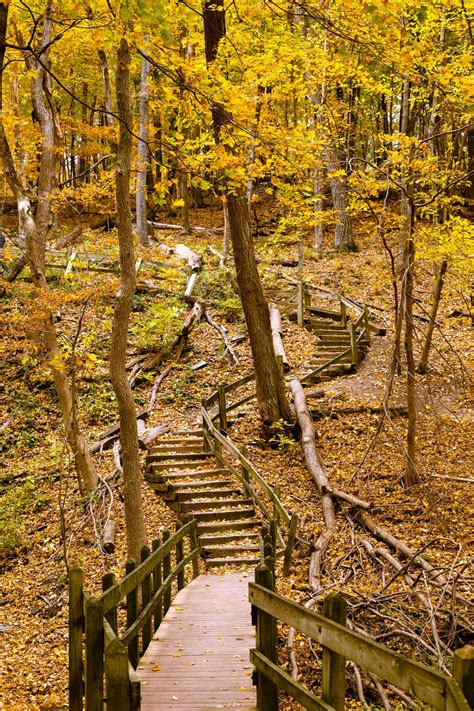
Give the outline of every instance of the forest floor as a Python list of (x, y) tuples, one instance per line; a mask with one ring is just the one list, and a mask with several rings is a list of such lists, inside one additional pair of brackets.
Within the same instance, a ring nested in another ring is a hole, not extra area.
[[(375, 438), (378, 414), (369, 408), (379, 406), (384, 391), (391, 346), (392, 296), (388, 262), (368, 223), (358, 225), (357, 254), (333, 254), (329, 249), (322, 260), (315, 260), (309, 235), (305, 247), (305, 280), (379, 306), (389, 329), (387, 337), (374, 337), (369, 353), (356, 374), (323, 383), (319, 397), (308, 401), (315, 411), (319, 445), (332, 485), (377, 504), (377, 519), (416, 550), (431, 542), (426, 557), (448, 569), (454, 562), (472, 561), (473, 485), (454, 478), (472, 478), (473, 413), (468, 374), (472, 359), (472, 328), (468, 318), (448, 318), (454, 309), (466, 310), (461, 279), (448, 272), (428, 375), (419, 378), (418, 464), (423, 483), (407, 491), (401, 487), (405, 417), (399, 416)], [(90, 516), (84, 511), (63, 438), (58, 409), (48, 372), (27, 336), (35, 317), (34, 292), (28, 281), (18, 280), (4, 298), (4, 360), (1, 369), (1, 443), (0, 552), (3, 560), (0, 647), (4, 673), (0, 688), (0, 709), (67, 709), (67, 566), (76, 563), (84, 568), (86, 590), (98, 592), (105, 571), (123, 572), (125, 559), (125, 536), (121, 501), (114, 500), (113, 515), (118, 524), (116, 553), (107, 556), (99, 549)], [(90, 296), (76, 348), (76, 387), (80, 417), (90, 443), (118, 419), (107, 373), (107, 345), (117, 276), (76, 271), (55, 283), (64, 347), (70, 351), (77, 327), (79, 308), (76, 292)], [(306, 469), (300, 446), (276, 435), (278, 447), (270, 448), (263, 438), (255, 410), (235, 423), (229, 435), (239, 445), (247, 445), (251, 461), (272, 485), (280, 485), (283, 503), (302, 518), (290, 577), (280, 580), (280, 591), (303, 603), (308, 597), (308, 564), (312, 541), (322, 525), (319, 495)], [(229, 382), (252, 370), (248, 339), (235, 346), (240, 364), (232, 364), (216, 331), (203, 322), (191, 333), (186, 350), (161, 387), (155, 407), (147, 425), (167, 423), (171, 430), (197, 424), (201, 398), (211, 393), (220, 382)], [(143, 254), (146, 258), (174, 263), (172, 274), (148, 268), (142, 277), (162, 285), (164, 296), (139, 293), (136, 298), (129, 356), (146, 349), (160, 350), (169, 344), (187, 309), (181, 299), (185, 281), (181, 262), (152, 246)], [(160, 240), (171, 246), (181, 240), (205, 256), (202, 292), (214, 317), (228, 329), (229, 338), (246, 332), (239, 303), (206, 245), (220, 249), (220, 237), (213, 235), (185, 237), (172, 231), (159, 233)], [(298, 248), (290, 240), (284, 248), (269, 234), (256, 239), (263, 282), (268, 288), (295, 278), (295, 270), (272, 263), (295, 254)], [(284, 319), (284, 341), (290, 363), (298, 371), (315, 347), (315, 337)], [(143, 493), (149, 539), (174, 525), (173, 514), (145, 484)], [(381, 573), (375, 567), (343, 589), (356, 598), (371, 595)], [(429, 264), (421, 262), (417, 271), (416, 298), (427, 309), (433, 278)], [(317, 658), (302, 639), (296, 638), (296, 651), (301, 650), (301, 678), (309, 682), (317, 671)], [(117, 253), (113, 235), (87, 235), (89, 251)], [(222, 217), (214, 210), (192, 211), (191, 224), (220, 227)], [(134, 388), (138, 408), (147, 406), (154, 372)], [(404, 376), (396, 377), (391, 404), (405, 405)], [(430, 662), (417, 647), (388, 639), (394, 648)], [(103, 476), (113, 469), (112, 455), (108, 451), (95, 459)], [(347, 530), (331, 547), (331, 561), (345, 552)], [(262, 216), (263, 230), (271, 217), (271, 206)], [(202, 358), (208, 365), (193, 372), (192, 366)], [(282, 633), (282, 661), (287, 657)], [(354, 695), (353, 708), (361, 707)]]

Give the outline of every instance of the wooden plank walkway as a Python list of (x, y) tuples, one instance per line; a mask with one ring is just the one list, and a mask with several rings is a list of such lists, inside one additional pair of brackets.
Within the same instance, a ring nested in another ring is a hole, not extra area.
[(141, 707), (144, 711), (165, 711), (169, 709), (197, 710), (238, 708), (244, 711), (254, 711), (256, 707), (256, 694), (252, 682), (252, 666), (249, 660), (249, 649), (255, 645), (248, 598), (248, 584), (250, 579), (247, 573), (224, 575), (201, 575), (179, 592), (139, 665), (137, 671), (141, 681), (142, 698)]

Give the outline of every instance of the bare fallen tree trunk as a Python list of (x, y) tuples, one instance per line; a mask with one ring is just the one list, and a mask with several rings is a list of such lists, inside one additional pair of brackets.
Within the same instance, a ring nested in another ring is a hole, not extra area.
[[(173, 224), (169, 223), (160, 223), (152, 221), (148, 221), (147, 223), (155, 229), (172, 230), (185, 231), (182, 225)], [(210, 227), (192, 226), (188, 228), (188, 231), (193, 232), (223, 232), (225, 228), (221, 227)]]
[(280, 312), (276, 305), (270, 303), (269, 307), (270, 321), (272, 333), (273, 345), (274, 351), (276, 356), (281, 356), (283, 362), (284, 370), (289, 372), (290, 368), (284, 347), (282, 337), (282, 324)]
[(325, 466), (317, 450), (313, 424), (310, 414), (307, 408), (306, 397), (301, 383), (297, 379), (290, 381), (290, 388), (293, 395), (295, 410), (301, 430), (301, 443), (308, 470), (316, 484), (321, 495), (322, 509), (325, 527), (325, 531), (320, 534), (314, 545), (310, 565), (310, 585), (315, 593), (320, 589), (321, 570), (322, 562), (335, 528), (335, 515), (334, 504), (331, 496), (328, 492), (330, 486)]
[(207, 309), (204, 313), (204, 318), (211, 326), (215, 330), (220, 334), (223, 340), (226, 347), (226, 352), (228, 352), (231, 358), (235, 364), (239, 363), (238, 357), (237, 357), (227, 336), (226, 331), (223, 327), (218, 324), (210, 315)]

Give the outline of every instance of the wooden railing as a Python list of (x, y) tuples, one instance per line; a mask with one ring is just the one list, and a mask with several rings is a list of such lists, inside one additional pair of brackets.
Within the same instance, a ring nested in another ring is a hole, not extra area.
[[(276, 527), (277, 557), (283, 556), (283, 574), (288, 576), (295, 539), (299, 519), (295, 513), (291, 514), (287, 511), (280, 498), (278, 489), (270, 486), (254, 467), (246, 455), (245, 450), (239, 450), (225, 433), (228, 423), (227, 414), (255, 397), (255, 392), (229, 405), (226, 398), (227, 394), (254, 380), (254, 372), (230, 384), (219, 386), (217, 391), (202, 401), (201, 413), (203, 426), (203, 431), (206, 447), (213, 452), (219, 462), (233, 473), (242, 484), (244, 490), (254, 503), (262, 515), (269, 523), (273, 522)], [(218, 412), (212, 416), (208, 410), (209, 406), (218, 402)], [(215, 420), (219, 420), (220, 430), (215, 425)]]
[(186, 584), (186, 572), (189, 565), (194, 579), (199, 573), (199, 552), (196, 520), (183, 525), (178, 524), (175, 534), (165, 531), (161, 540), (153, 540), (152, 551), (146, 547), (142, 548), (141, 561), (138, 565), (133, 561), (126, 562), (126, 576), (116, 583), (114, 574), (108, 573), (103, 578), (103, 594), (95, 598), (84, 591), (82, 569), (75, 567), (70, 569), (69, 590), (69, 711), (82, 711), (84, 699), (86, 711), (134, 711), (140, 708), (140, 681), (135, 671), (140, 657), (144, 654), (170, 605), (175, 591), (181, 590)]
[[(345, 671), (346, 660), (350, 660), (360, 667), (406, 692), (412, 697), (436, 709), (451, 711), (469, 711), (471, 706), (467, 699), (473, 697), (474, 671), (471, 646), (455, 652), (454, 679), (400, 654), (377, 642), (346, 627), (346, 602), (340, 594), (330, 594), (323, 602), (323, 615), (314, 612), (282, 596), (275, 592), (274, 562), (270, 537), (265, 538), (264, 553), (255, 573), (255, 583), (249, 583), (249, 599), (252, 605), (252, 619), (256, 629), (256, 648), (250, 651), (250, 659), (256, 669), (257, 707), (260, 711), (279, 711), (279, 691), (283, 691), (309, 711), (344, 711), (346, 686)], [(276, 638), (277, 622), (287, 624), (322, 646), (322, 665), (321, 698), (294, 679), (278, 665)]]

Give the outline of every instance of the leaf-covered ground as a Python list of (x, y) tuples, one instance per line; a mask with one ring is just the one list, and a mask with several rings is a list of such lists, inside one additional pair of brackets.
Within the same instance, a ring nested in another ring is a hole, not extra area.
[[(311, 283), (339, 291), (381, 307), (390, 333), (384, 338), (374, 337), (369, 355), (356, 373), (316, 387), (325, 392), (308, 402), (317, 413), (318, 443), (332, 484), (376, 504), (376, 519), (416, 550), (431, 542), (425, 554), (434, 565), (465, 565), (464, 575), (473, 577), (467, 566), (472, 559), (472, 484), (451, 478), (472, 478), (472, 412), (468, 384), (472, 339), (469, 319), (448, 317), (455, 308), (465, 312), (465, 286), (456, 274), (449, 274), (440, 309), (430, 373), (419, 378), (418, 464), (424, 483), (406, 492), (401, 486), (405, 417), (397, 415), (374, 441), (379, 415), (366, 409), (381, 404), (391, 346), (391, 282), (387, 262), (368, 225), (360, 224), (358, 240), (361, 249), (356, 255), (327, 255), (320, 262), (314, 259), (309, 235), (306, 246), (305, 278)], [(98, 591), (104, 571), (124, 571), (125, 542), (121, 501), (115, 496), (112, 512), (118, 524), (116, 554), (107, 557), (100, 552), (90, 517), (84, 512), (65, 445), (54, 392), (31, 335), (40, 306), (27, 282), (17, 281), (4, 298), (1, 411), (1, 492), (2, 618), (0, 644), (4, 671), (0, 696), (3, 709), (66, 709), (67, 693), (67, 565), (78, 563), (84, 568), (87, 590)], [(80, 416), (91, 443), (118, 418), (107, 374), (107, 349), (116, 277), (73, 270), (72, 276), (55, 282), (53, 294), (68, 364), (83, 302), (89, 299), (75, 353), (76, 385)], [(308, 597), (308, 563), (312, 541), (322, 527), (319, 494), (306, 469), (300, 448), (280, 437), (280, 446), (269, 448), (263, 440), (255, 410), (238, 420), (229, 433), (236, 443), (247, 445), (251, 460), (272, 485), (280, 485), (284, 504), (302, 518), (290, 577), (279, 582), (282, 592), (303, 603)], [(252, 370), (247, 340), (234, 347), (241, 363), (233, 366), (216, 331), (203, 322), (190, 336), (188, 347), (163, 384), (149, 424), (168, 423), (171, 429), (197, 424), (201, 398), (213, 391), (219, 382), (229, 382)], [(173, 271), (147, 267), (139, 279), (157, 284), (157, 293), (137, 293), (130, 337), (130, 356), (148, 350), (166, 350), (187, 308), (181, 299), (185, 281), (181, 260), (164, 255), (153, 245), (142, 256), (174, 265)], [(185, 242), (206, 256), (202, 293), (214, 317), (228, 328), (229, 337), (246, 332), (239, 304), (215, 257), (205, 251), (208, 243), (220, 249), (219, 236), (193, 236)], [(283, 279), (295, 279), (295, 270), (272, 263), (297, 252), (294, 243), (282, 249), (261, 236), (257, 242), (262, 276), (268, 289), (283, 284)], [(315, 337), (284, 320), (284, 340), (291, 365), (298, 371), (315, 348)], [(174, 517), (156, 494), (143, 486), (148, 537), (174, 526)], [(367, 563), (365, 576), (359, 573), (340, 586), (355, 600), (369, 597), (380, 583), (381, 570)], [(310, 685), (318, 679), (317, 651), (297, 636), (294, 649), (300, 652), (300, 677)], [(429, 264), (420, 264), (415, 292), (421, 309), (428, 307), (432, 276)], [(330, 560), (336, 563), (346, 552), (347, 541), (354, 533), (346, 520), (331, 545)], [(89, 236), (88, 250), (115, 252), (114, 235)], [(427, 653), (396, 637), (385, 640), (395, 648), (431, 663)], [(138, 408), (147, 404), (155, 371), (135, 387)], [(193, 213), (194, 224), (219, 226), (220, 215), (211, 210)], [(391, 404), (404, 405), (404, 378), (397, 376)], [(103, 476), (114, 468), (110, 451), (96, 461)], [(158, 236), (169, 246), (184, 238), (166, 231)], [(375, 635), (383, 629), (368, 616), (364, 621)], [(284, 630), (280, 631), (282, 661), (287, 656)], [(201, 359), (208, 365), (194, 372), (191, 366)], [(271, 219), (271, 208), (263, 212), (262, 223)], [(340, 564), (336, 574), (345, 580)]]

